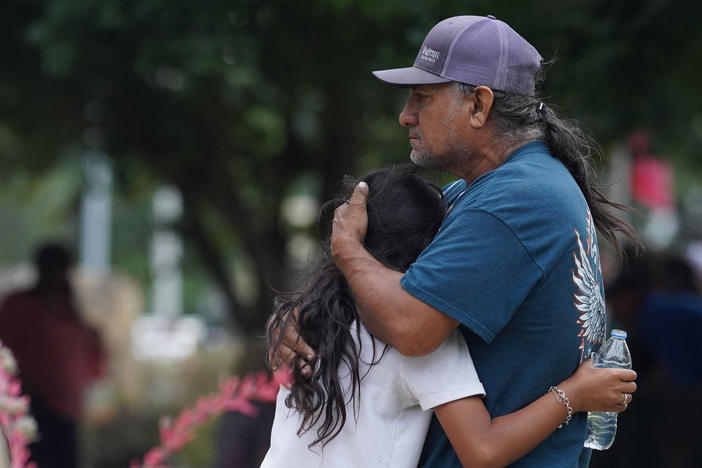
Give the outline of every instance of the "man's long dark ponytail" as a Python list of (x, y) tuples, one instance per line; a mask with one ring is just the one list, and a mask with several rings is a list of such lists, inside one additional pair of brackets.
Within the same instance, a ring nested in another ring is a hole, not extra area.
[[(621, 218), (614, 214), (612, 210), (628, 212), (633, 210), (627, 206), (608, 199), (597, 186), (597, 175), (594, 165), (593, 158), (601, 153), (596, 142), (584, 132), (576, 121), (561, 118), (553, 106), (544, 102), (538, 93), (531, 95), (516, 94), (493, 90), (494, 98), (490, 116), (497, 137), (511, 143), (526, 142), (540, 139), (546, 143), (552, 155), (564, 164), (577, 183), (589, 207), (595, 226), (614, 247), (619, 255), (623, 250), (617, 237), (619, 231), (631, 240), (634, 246), (638, 247), (640, 243), (633, 227)], [(471, 94), (476, 87), (456, 82), (457, 87), (465, 94)], [(543, 80), (543, 72), (540, 72), (537, 83)]]
[(636, 245), (640, 244), (632, 226), (621, 218), (613, 213), (612, 209), (623, 211), (632, 211), (628, 206), (608, 199), (599, 189), (596, 184), (596, 173), (593, 166), (593, 157), (599, 153), (598, 147), (594, 141), (583, 132), (576, 122), (561, 119), (551, 107), (539, 104), (534, 104), (543, 108), (536, 112), (542, 116), (541, 120), (544, 131), (544, 139), (552, 155), (561, 161), (569, 171), (579, 186), (589, 207), (595, 225), (608, 241), (614, 246), (618, 253), (623, 252), (616, 234), (620, 231)]

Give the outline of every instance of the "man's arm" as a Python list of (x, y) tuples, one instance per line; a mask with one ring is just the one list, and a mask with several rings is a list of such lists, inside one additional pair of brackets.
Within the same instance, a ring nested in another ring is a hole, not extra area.
[(366, 251), (362, 243), (365, 236), (367, 225), (366, 199), (368, 192), (368, 186), (362, 182), (355, 189), (348, 204), (341, 205), (336, 211), (334, 217), (331, 242), (332, 253), (335, 262), (346, 278), (354, 295), (362, 322), (374, 336), (396, 348), (403, 355), (416, 356), (426, 354), (436, 349), (441, 343), (458, 325), (457, 321), (411, 295), (402, 288), (400, 281), (404, 274), (385, 267)]

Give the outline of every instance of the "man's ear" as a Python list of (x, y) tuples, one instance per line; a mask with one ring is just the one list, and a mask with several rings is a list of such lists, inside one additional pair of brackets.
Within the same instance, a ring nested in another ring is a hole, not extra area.
[(482, 128), (486, 123), (494, 101), (494, 95), (491, 89), (485, 86), (477, 86), (469, 96), (472, 106), (469, 118), (470, 125), (474, 128)]

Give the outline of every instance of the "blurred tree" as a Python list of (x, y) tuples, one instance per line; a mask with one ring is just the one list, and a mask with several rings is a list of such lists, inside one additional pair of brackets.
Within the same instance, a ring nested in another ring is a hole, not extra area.
[[(239, 1), (93, 0), (6, 0), (0, 8), (0, 53), (6, 65), (0, 75), (0, 163), (7, 172), (19, 167), (33, 170), (51, 165), (60, 154), (100, 146), (114, 159), (118, 185), (125, 191), (143, 179), (143, 172), (176, 185), (184, 195), (187, 210), (181, 227), (226, 295), (238, 322), (246, 331), (260, 330), (270, 306), (269, 286), (285, 287), (285, 242), (288, 232), (280, 217), (281, 201), (302, 180), (318, 180), (320, 198), (329, 196), (340, 176), (385, 163), (406, 161), (405, 133), (396, 126), (396, 114), (405, 95), (374, 83), (369, 70), (410, 64), (428, 28), (441, 18), (462, 13), (493, 14), (509, 22), (548, 57), (556, 53), (560, 59), (551, 69), (546, 89), (556, 102), (585, 123), (603, 143), (615, 141), (639, 126), (651, 126), (667, 149), (691, 158), (699, 156), (702, 133), (699, 76), (701, 32), (695, 23), (702, 7), (691, 0), (671, 4), (659, 0), (613, 3), (602, 0), (549, 2), (388, 0)], [(253, 304), (242, 302), (234, 291), (228, 244), (245, 254), (262, 292)]]

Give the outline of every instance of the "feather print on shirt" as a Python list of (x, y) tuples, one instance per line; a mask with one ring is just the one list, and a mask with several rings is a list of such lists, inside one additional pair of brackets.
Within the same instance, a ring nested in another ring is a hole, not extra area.
[(603, 342), (606, 334), (606, 315), (598, 246), (592, 217), (588, 209), (587, 218), (587, 236), (584, 246), (579, 231), (575, 229), (578, 250), (573, 252), (574, 266), (572, 273), (572, 280), (576, 288), (574, 295), (574, 305), (579, 315), (576, 322), (582, 327), (578, 335), (581, 339), (580, 349), (581, 353), (581, 360), (588, 358), (595, 348)]

